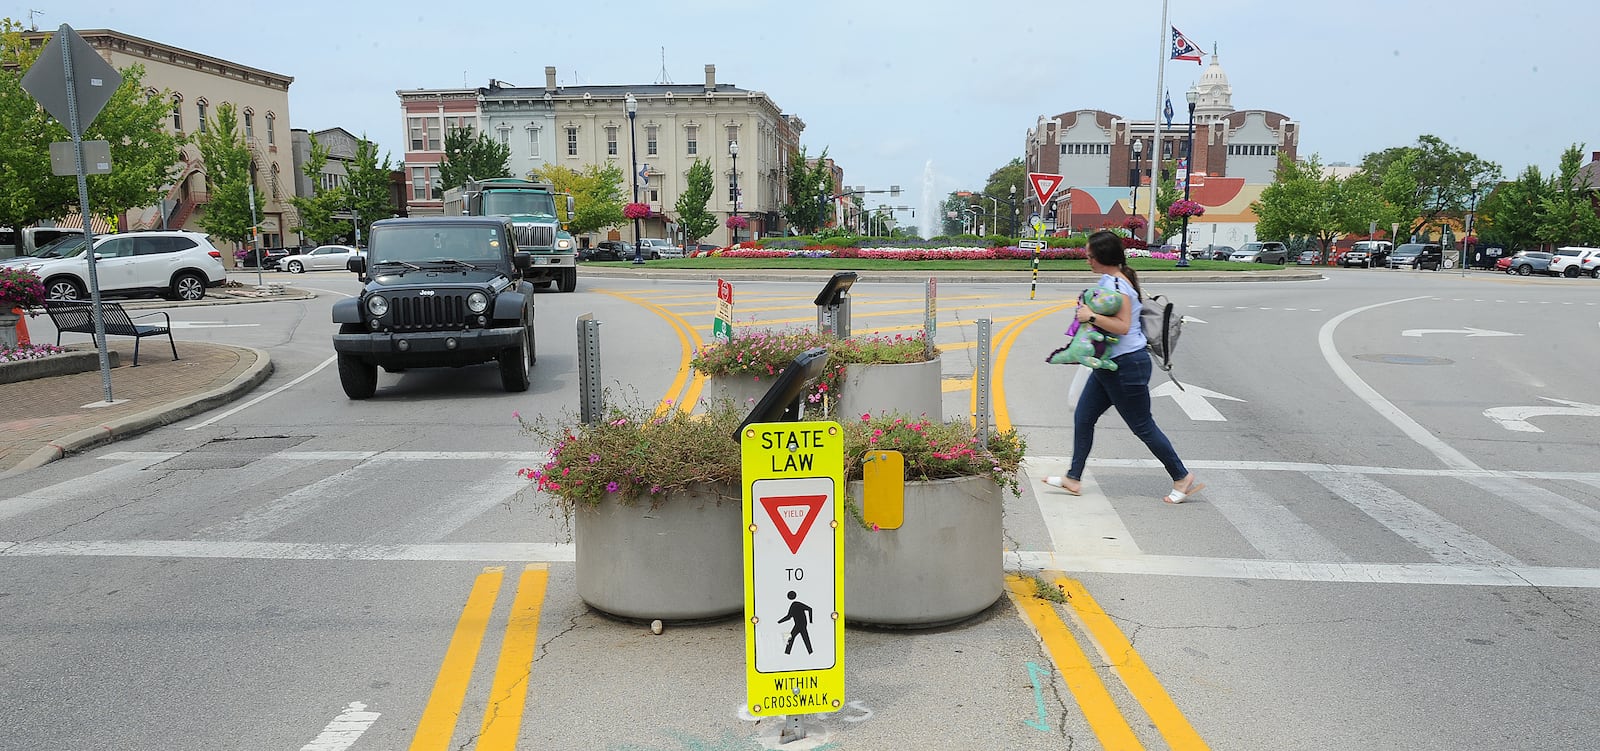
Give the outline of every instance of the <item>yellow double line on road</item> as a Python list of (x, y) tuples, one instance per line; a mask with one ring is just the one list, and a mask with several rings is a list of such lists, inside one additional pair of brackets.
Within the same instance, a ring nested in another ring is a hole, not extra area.
[[(1144, 748), (1089, 658), (1053, 604), (1034, 595), (1034, 579), (1015, 575), (1008, 577), (1007, 588), (1019, 611), (1036, 632), (1101, 745), (1107, 751), (1140, 751)], [(1208, 747), (1119, 628), (1080, 583), (1057, 572), (1046, 571), (1043, 575), (1061, 590), (1072, 613), (1091, 638), (1098, 651), (1133, 696), (1172, 751), (1208, 751)]]
[(623, 300), (637, 304), (657, 314), (671, 325), (680, 342), (680, 359), (676, 375), (655, 411), (657, 415), (664, 414), (675, 407), (684, 412), (692, 411), (706, 382), (706, 376), (692, 373), (690, 362), (694, 353), (704, 346), (703, 341), (693, 326), (679, 314), (673, 312), (658, 304), (633, 295), (620, 292), (601, 290), (606, 293)]
[[(991, 404), (997, 431), (1002, 433), (1012, 428), (1005, 394), (1004, 379), (1007, 361), (1011, 350), (1021, 332), (1034, 323), (1051, 314), (1075, 305), (1076, 300), (1067, 300), (1018, 317), (1002, 329), (992, 344), (993, 356), (991, 372)], [(970, 398), (970, 414), (977, 415), (978, 384), (974, 378)]]
[[(542, 606), (548, 583), (548, 565), (541, 563), (528, 565), (519, 576), (475, 748), (481, 751), (508, 751), (515, 748), (523, 716)], [(505, 566), (487, 567), (477, 576), (460, 616), (409, 749), (413, 751), (443, 751), (454, 748), (452, 741), (470, 682), (505, 574)]]

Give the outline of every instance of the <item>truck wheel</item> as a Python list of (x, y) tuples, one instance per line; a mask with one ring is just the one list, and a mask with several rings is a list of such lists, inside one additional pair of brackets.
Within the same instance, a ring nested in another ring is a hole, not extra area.
[(508, 392), (525, 392), (529, 387), (532, 362), (533, 343), (531, 327), (525, 325), (523, 341), (520, 345), (500, 352), (497, 358), (499, 364), (503, 388)]
[(336, 357), (341, 384), (348, 398), (356, 401), (371, 398), (375, 393), (377, 381), (376, 365), (364, 362), (358, 357), (341, 353)]
[(577, 283), (577, 272), (575, 268), (572, 269), (565, 269), (561, 271), (558, 281), (558, 291), (562, 293), (569, 293), (575, 290)]

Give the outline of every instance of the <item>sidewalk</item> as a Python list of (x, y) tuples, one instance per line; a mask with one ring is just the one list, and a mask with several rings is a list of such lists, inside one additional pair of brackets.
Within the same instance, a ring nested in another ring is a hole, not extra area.
[(0, 384), (0, 478), (54, 461), (65, 454), (169, 424), (239, 398), (267, 379), (273, 368), (267, 353), (251, 348), (187, 341), (177, 342), (180, 360), (174, 361), (166, 341), (146, 340), (140, 347), (140, 366), (132, 367), (133, 341), (108, 341), (122, 363), (110, 371), (114, 403), (106, 406), (100, 370)]

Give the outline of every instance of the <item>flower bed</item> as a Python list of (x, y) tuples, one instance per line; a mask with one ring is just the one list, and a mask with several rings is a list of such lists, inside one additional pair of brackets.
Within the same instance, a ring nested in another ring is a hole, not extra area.
[(69, 350), (58, 346), (47, 344), (32, 344), (8, 348), (0, 347), (0, 363), (7, 363), (41, 359), (66, 352)]
[(828, 347), (828, 361), (820, 380), (804, 397), (809, 405), (837, 396), (848, 364), (898, 364), (928, 361), (924, 336), (921, 332), (911, 335), (902, 334), (854, 337), (843, 341), (808, 329), (793, 330), (755, 330), (738, 332), (731, 341), (708, 344), (694, 354), (690, 364), (697, 373), (710, 377), (773, 378), (803, 351), (820, 346)]

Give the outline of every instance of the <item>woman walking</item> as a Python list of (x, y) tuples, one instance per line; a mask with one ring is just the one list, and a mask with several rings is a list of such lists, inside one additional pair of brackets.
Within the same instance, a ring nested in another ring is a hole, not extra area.
[(1070, 468), (1065, 476), (1048, 476), (1042, 482), (1074, 495), (1081, 494), (1081, 480), (1092, 445), (1096, 422), (1111, 406), (1115, 408), (1131, 430), (1163, 465), (1173, 482), (1173, 489), (1162, 500), (1175, 504), (1183, 502), (1204, 488), (1185, 467), (1168, 439), (1153, 420), (1148, 384), (1153, 370), (1145, 335), (1140, 324), (1141, 294), (1136, 273), (1127, 264), (1121, 238), (1108, 230), (1092, 234), (1088, 242), (1088, 262), (1091, 270), (1101, 275), (1097, 286), (1119, 292), (1123, 297), (1123, 303), (1114, 317), (1098, 316), (1080, 302), (1075, 311), (1076, 319), (1118, 339), (1105, 354), (1118, 366), (1116, 370), (1093, 369), (1076, 406), (1074, 416), (1074, 446)]

